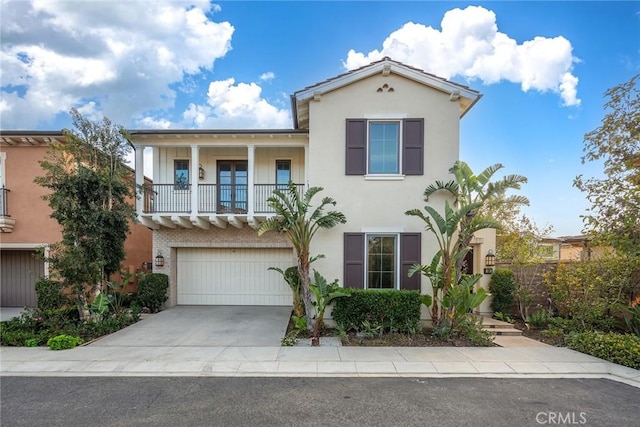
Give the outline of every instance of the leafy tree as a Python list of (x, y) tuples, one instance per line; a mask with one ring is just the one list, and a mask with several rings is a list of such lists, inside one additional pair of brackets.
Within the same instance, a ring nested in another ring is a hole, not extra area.
[(300, 280), (301, 295), (307, 319), (307, 326), (310, 331), (314, 330), (315, 320), (312, 316), (314, 312), (314, 307), (311, 300), (310, 275), (309, 267), (311, 262), (310, 247), (312, 239), (318, 230), (332, 228), (341, 223), (347, 223), (344, 214), (338, 211), (325, 211), (326, 206), (335, 206), (336, 202), (331, 197), (324, 197), (319, 205), (314, 208), (311, 203), (313, 197), (324, 189), (320, 187), (311, 187), (301, 196), (296, 187), (291, 181), (286, 191), (276, 189), (267, 201), (270, 207), (274, 209), (276, 215), (263, 222), (258, 230), (258, 236), (270, 231), (284, 233), (293, 245), (296, 254)]
[(125, 166), (125, 157), (131, 148), (126, 130), (105, 118), (100, 122), (91, 122), (85, 118), (74, 108), (71, 113), (75, 129), (62, 131), (66, 138), (64, 143), (53, 145), (45, 160), (39, 162), (45, 173), (34, 182), (52, 191), (45, 197), (53, 211), (51, 215), (61, 226), (62, 241), (52, 245), (48, 258), (54, 270), (75, 291), (81, 320), (87, 320), (89, 315), (85, 293), (95, 291), (110, 275), (118, 270), (125, 255), (124, 242), (129, 231), (129, 222), (135, 219), (134, 209), (128, 201), (134, 194), (129, 180), (131, 171)]
[(515, 276), (515, 285), (514, 294), (520, 315), (524, 321), (529, 320), (529, 310), (536, 297), (536, 279), (542, 272), (545, 261), (545, 246), (541, 245), (542, 238), (549, 235), (554, 229), (550, 226), (539, 228), (534, 221), (522, 214), (514, 218), (506, 219), (503, 223), (503, 227), (497, 235), (496, 250), (498, 259), (502, 262), (508, 263)]
[(629, 81), (606, 91), (604, 96), (610, 99), (603, 106), (608, 111), (599, 127), (585, 135), (584, 140), (585, 144), (582, 162), (603, 160), (605, 178), (594, 178), (586, 179), (580, 174), (574, 181), (574, 186), (586, 194), (591, 206), (588, 214), (583, 217), (586, 229), (597, 242), (608, 244), (620, 251), (635, 257), (640, 256), (640, 100), (639, 96), (640, 90), (637, 85), (640, 75), (636, 75)]

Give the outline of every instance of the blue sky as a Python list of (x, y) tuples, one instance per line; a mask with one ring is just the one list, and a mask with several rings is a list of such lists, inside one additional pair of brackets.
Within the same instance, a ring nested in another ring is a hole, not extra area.
[(577, 174), (599, 175), (599, 164), (580, 164), (584, 134), (596, 128), (603, 116), (604, 91), (640, 73), (640, 2), (260, 2), (156, 1), (66, 1), (38, 2), (1, 0), (0, 128), (55, 130), (70, 126), (68, 110), (75, 106), (86, 116), (98, 120), (103, 114), (128, 128), (290, 128), (289, 94), (385, 55), (472, 87), (485, 95), (463, 119), (461, 126), (461, 157), (478, 172), (494, 162), (504, 163), (506, 173), (520, 173), (530, 179), (520, 192), (532, 200), (525, 212), (541, 227), (553, 224), (555, 235), (579, 234), (583, 226), (579, 217), (588, 206), (583, 195), (571, 186)]

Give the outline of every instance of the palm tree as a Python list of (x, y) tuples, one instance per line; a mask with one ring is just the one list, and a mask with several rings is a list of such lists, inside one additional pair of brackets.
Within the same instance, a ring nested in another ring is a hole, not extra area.
[(325, 206), (336, 206), (336, 201), (328, 197), (322, 199), (320, 205), (314, 208), (311, 204), (312, 198), (324, 188), (320, 187), (311, 187), (301, 196), (296, 186), (291, 181), (286, 190), (276, 189), (267, 201), (269, 206), (274, 209), (276, 215), (263, 222), (258, 230), (258, 236), (262, 235), (268, 231), (273, 231), (285, 234), (293, 245), (296, 254), (301, 284), (301, 295), (307, 319), (307, 328), (312, 331), (316, 320), (312, 316), (314, 309), (311, 299), (309, 268), (310, 264), (310, 247), (313, 236), (320, 229), (330, 229), (341, 223), (346, 223), (346, 219), (343, 213), (336, 211), (325, 212)]
[(432, 281), (433, 294), (431, 310), (431, 315), (434, 322), (441, 322), (445, 313), (439, 310), (438, 294), (439, 290), (442, 296), (446, 295), (452, 286), (459, 283), (462, 276), (458, 274), (456, 268), (469, 250), (468, 245), (461, 245), (461, 239), (465, 239), (467, 234), (472, 234), (482, 229), (499, 227), (498, 223), (488, 219), (471, 222), (463, 231), (462, 223), (469, 218), (470, 213), (474, 212), (482, 206), (481, 201), (462, 205), (456, 210), (445, 200), (445, 212), (444, 216), (431, 206), (425, 206), (426, 215), (419, 209), (408, 210), (405, 214), (418, 217), (425, 222), (427, 230), (433, 233), (436, 238), (439, 249), (430, 265), (413, 265), (408, 274), (412, 275), (418, 271), (427, 276)]
[[(437, 181), (426, 188), (424, 194), (425, 203), (435, 193), (441, 191), (449, 192), (454, 198), (454, 206), (459, 210), (466, 205), (476, 205), (476, 207), (469, 211), (460, 220), (460, 232), (457, 242), (456, 252), (461, 253), (468, 248), (475, 232), (483, 228), (500, 228), (499, 224), (495, 227), (481, 227), (482, 223), (495, 223), (490, 211), (501, 205), (517, 206), (524, 205), (529, 205), (529, 201), (525, 196), (517, 195), (505, 195), (509, 189), (520, 189), (522, 184), (527, 182), (527, 178), (523, 176), (514, 174), (508, 175), (499, 180), (491, 182), (493, 175), (504, 167), (501, 163), (497, 163), (484, 169), (480, 174), (475, 175), (469, 165), (463, 161), (456, 161), (450, 170), (456, 179), (448, 182)], [(455, 261), (456, 283), (460, 280), (463, 268), (464, 255)]]

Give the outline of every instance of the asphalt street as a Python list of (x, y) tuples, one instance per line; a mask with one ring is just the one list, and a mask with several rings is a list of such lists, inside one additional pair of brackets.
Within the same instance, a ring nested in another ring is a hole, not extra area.
[(21, 377), (2, 376), (0, 380), (0, 425), (5, 426), (303, 426), (537, 426), (543, 425), (638, 426), (640, 418), (640, 389), (605, 379), (513, 379), (459, 378), (268, 378), (186, 377)]

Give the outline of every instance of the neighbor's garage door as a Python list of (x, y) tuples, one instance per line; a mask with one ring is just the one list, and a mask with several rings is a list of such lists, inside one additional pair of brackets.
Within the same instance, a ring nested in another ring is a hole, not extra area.
[(0, 250), (0, 306), (9, 307), (36, 307), (35, 282), (44, 275), (44, 263), (33, 256), (34, 252), (30, 250)]
[(292, 303), (291, 290), (278, 272), (266, 270), (272, 266), (284, 269), (295, 264), (292, 249), (238, 249), (180, 248), (177, 252), (177, 303), (181, 305), (273, 305), (286, 306)]

